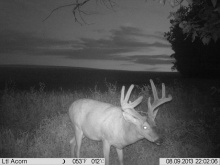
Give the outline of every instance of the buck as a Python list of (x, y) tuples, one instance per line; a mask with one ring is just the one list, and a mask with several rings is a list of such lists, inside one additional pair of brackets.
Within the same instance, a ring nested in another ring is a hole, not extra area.
[(127, 92), (126, 96), (124, 98), (124, 92), (125, 88), (123, 85), (121, 92), (121, 100), (120, 98), (121, 107), (114, 106), (114, 105), (90, 99), (81, 99), (73, 102), (69, 109), (69, 114), (73, 127), (75, 131), (75, 136), (70, 140), (71, 152), (71, 156), (79, 158), (80, 156), (80, 150), (83, 137), (87, 137), (90, 139), (104, 142), (103, 143), (103, 150), (105, 161), (105, 165), (109, 165), (109, 159), (110, 147), (113, 146), (115, 147), (119, 158), (120, 165), (123, 165), (123, 151), (122, 149), (126, 146), (144, 138), (159, 145), (162, 141), (159, 135), (155, 130), (155, 119), (160, 105), (172, 100), (172, 95), (165, 96), (165, 86), (166, 85), (162, 84), (162, 98), (159, 99), (156, 88), (152, 80), (150, 80), (154, 100), (151, 104), (151, 97), (148, 98), (148, 107), (147, 116), (143, 116), (138, 113), (134, 108), (142, 102), (143, 97), (141, 96), (133, 102), (129, 101), (129, 98), (133, 88), (134, 88), (134, 85), (131, 85)]

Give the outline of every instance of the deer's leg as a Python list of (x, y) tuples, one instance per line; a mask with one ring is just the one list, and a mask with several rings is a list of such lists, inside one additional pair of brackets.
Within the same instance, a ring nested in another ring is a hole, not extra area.
[(108, 141), (104, 140), (103, 143), (103, 150), (105, 161), (105, 165), (109, 165), (109, 159), (110, 147), (110, 143), (109, 145)]
[(83, 138), (83, 134), (82, 130), (76, 127), (75, 128), (75, 133), (77, 148), (76, 153), (76, 157), (79, 158), (80, 156), (80, 151), (82, 139)]
[(70, 140), (71, 153), (71, 157), (75, 157), (75, 150), (76, 142), (75, 137), (74, 135), (73, 139)]
[(120, 165), (123, 165), (123, 150), (121, 149), (116, 148), (117, 153), (119, 158)]

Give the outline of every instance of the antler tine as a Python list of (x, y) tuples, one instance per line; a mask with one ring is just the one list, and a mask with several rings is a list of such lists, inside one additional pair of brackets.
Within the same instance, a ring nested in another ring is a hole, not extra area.
[(169, 94), (167, 98), (165, 95), (165, 85), (166, 84), (162, 83), (162, 97), (160, 100), (158, 97), (157, 91), (155, 86), (152, 80), (150, 80), (151, 85), (153, 94), (154, 100), (153, 104), (151, 104), (151, 99), (149, 96), (148, 101), (148, 113), (153, 120), (154, 120), (156, 116), (158, 111), (158, 107), (162, 104), (164, 103), (172, 100), (172, 96), (170, 95)]
[(133, 83), (129, 88), (127, 92), (125, 98), (124, 95), (125, 88), (123, 85), (121, 92), (121, 101), (120, 99), (121, 103), (121, 106), (123, 110), (127, 109), (128, 108), (133, 108), (135, 107), (142, 102), (143, 97), (141, 96), (133, 102), (130, 101), (128, 102), (130, 95), (134, 87)]
[(127, 103), (130, 97), (130, 95), (134, 87), (133, 83), (129, 88), (126, 94), (124, 101)]
[(120, 101), (122, 107), (124, 103), (124, 94), (125, 86), (123, 86), (121, 92), (121, 96)]
[(165, 85), (166, 84), (162, 83), (162, 98), (165, 98)]
[(131, 102), (128, 104), (132, 107), (135, 107), (142, 102), (143, 96), (141, 96), (133, 102)]
[(154, 100), (158, 100), (158, 96), (156, 88), (153, 81), (152, 80), (151, 78), (150, 80), (151, 86), (154, 98)]

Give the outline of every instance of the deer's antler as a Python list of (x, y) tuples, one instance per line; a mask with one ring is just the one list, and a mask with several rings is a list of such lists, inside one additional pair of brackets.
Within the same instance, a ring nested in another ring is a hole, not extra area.
[(148, 98), (148, 116), (154, 120), (155, 120), (156, 114), (157, 116), (158, 108), (161, 104), (162, 104), (172, 100), (172, 96), (170, 95), (169, 94), (167, 98), (165, 95), (165, 85), (166, 84), (162, 83), (162, 97), (160, 100), (158, 97), (157, 91), (153, 81), (151, 79), (150, 81), (151, 85), (154, 99), (154, 101), (151, 105), (151, 97)]
[(142, 102), (143, 96), (140, 96), (139, 98), (132, 102), (130, 101), (128, 102), (130, 95), (134, 87), (133, 83), (129, 88), (127, 92), (125, 98), (124, 95), (125, 86), (122, 87), (121, 94), (121, 98), (120, 100), (121, 104), (121, 108), (124, 110), (129, 108), (133, 108), (135, 107)]

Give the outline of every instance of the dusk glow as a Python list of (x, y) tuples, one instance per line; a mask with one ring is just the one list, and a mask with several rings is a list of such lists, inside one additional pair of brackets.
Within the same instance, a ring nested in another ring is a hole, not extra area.
[(61, 9), (53, 13), (44, 23), (42, 19), (46, 18), (53, 9), (59, 6), (72, 3), (72, 0), (45, 0), (41, 1), (33, 0), (8, 0), (6, 1), (0, 1), (1, 14), (0, 15), (1, 22), (0, 29), (0, 65), (36, 65), (65, 66), (94, 68), (120, 70), (147, 71), (171, 71), (172, 60), (169, 56), (173, 53), (170, 45), (163, 36), (164, 32), (168, 32), (170, 24), (168, 17), (170, 11), (177, 10), (178, 7), (173, 9), (167, 3), (164, 7), (155, 1), (147, 1), (119, 0), (117, 5), (113, 11), (102, 5), (92, 1), (85, 5), (84, 9), (89, 15), (83, 16), (87, 24), (81, 25), (75, 22), (71, 7)]

